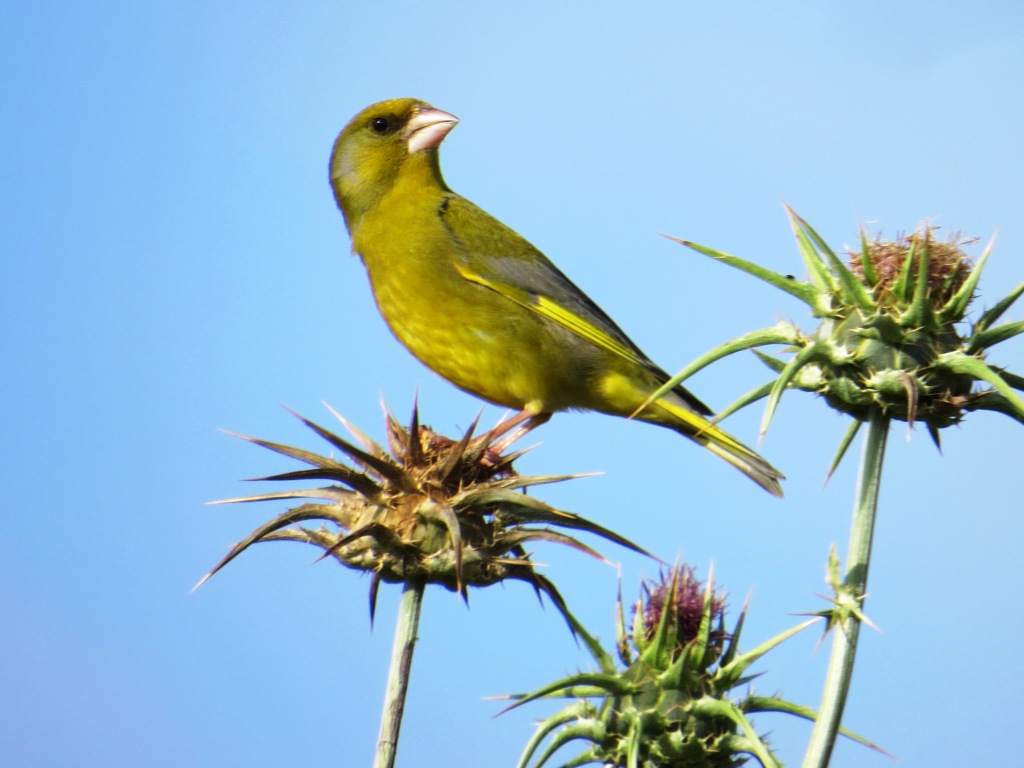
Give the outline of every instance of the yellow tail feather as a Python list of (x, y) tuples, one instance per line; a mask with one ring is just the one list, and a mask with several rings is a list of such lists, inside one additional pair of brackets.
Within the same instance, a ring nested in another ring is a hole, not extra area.
[[(639, 414), (638, 418), (669, 427), (697, 442), (735, 467), (774, 496), (783, 497), (783, 492), (780, 482), (785, 476), (777, 470), (756, 452), (704, 417), (688, 408), (684, 404), (673, 402), (671, 394), (659, 400), (648, 410)], [(662, 410), (663, 414), (651, 414), (656, 409)]]

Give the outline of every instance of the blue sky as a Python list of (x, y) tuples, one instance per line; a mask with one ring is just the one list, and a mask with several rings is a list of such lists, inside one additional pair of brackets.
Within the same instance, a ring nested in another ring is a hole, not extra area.
[[(1019, 3), (640, 3), (296, 3), (39, 3), (9, 4), (0, 33), (0, 204), (6, 296), (2, 303), (5, 517), (0, 549), (0, 755), (16, 766), (367, 766), (375, 740), (397, 590), (383, 589), (376, 628), (368, 626), (365, 577), (324, 562), (312, 567), (313, 549), (283, 544), (253, 549), (192, 596), (187, 590), (239, 538), (272, 513), (271, 507), (205, 507), (204, 502), (251, 491), (238, 480), (292, 468), (286, 461), (220, 433), (218, 428), (321, 448), (279, 405), (329, 423), (323, 400), (380, 438), (380, 396), (404, 415), (418, 386), (424, 420), (451, 434), (470, 423), (480, 404), (425, 370), (393, 340), (378, 315), (327, 184), (326, 163), (335, 134), (360, 108), (387, 97), (418, 96), (462, 118), (441, 151), (448, 183), (535, 242), (669, 371), (728, 338), (786, 317), (810, 325), (796, 301), (656, 236), (661, 231), (745, 256), (782, 272), (803, 274), (781, 203), (791, 204), (836, 246), (856, 241), (858, 221), (896, 234), (930, 217), (946, 230), (999, 239), (979, 292), (989, 305), (1024, 278), (1024, 10)], [(866, 632), (846, 721), (912, 766), (999, 765), (1020, 719), (1020, 638), (1021, 425), (981, 413), (945, 433), (942, 457), (924, 433), (892, 432), (866, 610), (883, 632)], [(809, 395), (787, 395), (762, 452), (789, 475), (786, 502), (774, 501), (712, 457), (667, 431), (597, 415), (560, 415), (534, 435), (543, 444), (520, 465), (523, 472), (605, 472), (537, 495), (614, 528), (669, 560), (681, 556), (705, 574), (711, 563), (735, 610), (752, 590), (747, 647), (791, 626), (797, 612), (819, 609), (828, 546), (846, 541), (855, 465), (851, 462), (822, 490), (822, 479), (845, 422)], [(542, 610), (526, 586), (473, 593), (470, 609), (442, 590), (428, 592), (399, 759), (402, 766), (509, 766), (545, 707), (500, 716), (488, 696), (530, 689), (588, 664), (553, 609)], [(585, 625), (611, 639), (617, 569), (551, 548), (537, 554)], [(814, 629), (766, 657), (756, 689), (816, 706), (827, 656)], [(753, 357), (740, 357), (699, 374), (691, 388), (717, 409), (766, 377)], [(810, 728), (779, 717), (758, 719), (787, 763), (798, 763)], [(629, 596), (657, 566), (607, 545)], [(841, 745), (834, 766), (890, 765), (861, 747)], [(1019, 340), (996, 349), (992, 361), (1021, 372), (1024, 348)], [(759, 410), (730, 418), (729, 430), (752, 442)]]

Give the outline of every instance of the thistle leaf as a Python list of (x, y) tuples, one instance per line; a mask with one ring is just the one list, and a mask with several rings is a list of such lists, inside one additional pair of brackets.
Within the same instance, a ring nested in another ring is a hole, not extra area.
[(1024, 292), (1024, 282), (1022, 282), (1005, 297), (990, 309), (984, 312), (979, 319), (974, 325), (974, 331), (978, 333), (986, 330), (1003, 315)]
[(965, 281), (957, 292), (938, 312), (938, 320), (942, 323), (958, 322), (965, 316), (968, 306), (972, 300), (984, 267), (994, 246), (995, 236), (993, 236), (980, 257), (974, 265)]
[(1000, 370), (999, 373), (1009, 385), (1016, 389), (1024, 391), (1024, 377), (1012, 373), (1006, 370)]
[(900, 303), (904, 304), (910, 302), (912, 287), (915, 283), (911, 280), (913, 273), (913, 262), (917, 247), (917, 233), (911, 237), (909, 247), (902, 266), (897, 278), (893, 284), (891, 290), (892, 293)]
[(781, 643), (819, 621), (819, 617), (813, 617), (786, 630), (751, 650), (739, 655), (727, 664), (722, 666), (716, 676), (726, 680), (738, 680), (750, 666), (754, 662)]
[(722, 421), (732, 414), (749, 405), (767, 396), (770, 392), (774, 382), (770, 381), (739, 397), (738, 399), (721, 410), (712, 421), (712, 423), (717, 423)]
[(636, 718), (630, 725), (629, 731), (626, 738), (627, 742), (626, 768), (640, 768), (639, 761), (639, 756), (641, 744), (643, 740), (643, 722), (642, 718)]
[(755, 349), (751, 351), (763, 363), (776, 373), (780, 373), (786, 367), (786, 362), (777, 358), (773, 357)]
[(783, 393), (789, 384), (801, 368), (810, 363), (827, 357), (827, 353), (822, 344), (815, 342), (803, 348), (793, 357), (773, 383), (772, 387), (762, 420), (759, 432), (759, 440), (762, 440), (767, 431), (773, 416)]
[(603, 473), (597, 472), (584, 473), (557, 475), (541, 475), (521, 476), (517, 475), (507, 478), (489, 481), (489, 485), (498, 488), (507, 488), (512, 489), (564, 482), (570, 480), (598, 476)]
[(797, 281), (791, 277), (777, 273), (747, 260), (688, 241), (666, 235), (662, 236), (749, 274), (799, 299), (813, 308), (817, 307), (819, 292), (815, 287), (805, 282)]
[(418, 402), (418, 391), (416, 396), (414, 396), (410, 425), (408, 430), (409, 440), (408, 456), (407, 461), (410, 465), (415, 466), (421, 464), (423, 460), (423, 448), (421, 440), (421, 432), (419, 419)]
[(315, 562), (322, 560), (334, 554), (346, 546), (361, 538), (371, 537), (384, 546), (401, 546), (402, 543), (394, 532), (386, 526), (376, 522), (371, 522), (352, 531), (332, 544)]
[(450, 503), (423, 502), (417, 511), (424, 517), (440, 520), (448, 532), (450, 539), (450, 548), (454, 551), (455, 559), (455, 575), (457, 590), (464, 600), (468, 601), (468, 594), (463, 579), (463, 549), (460, 520), (458, 516)]
[[(620, 660), (624, 666), (629, 667), (633, 662), (633, 657), (627, 631), (624, 606), (622, 596), (621, 573), (620, 576), (617, 602), (616, 619), (616, 651)], [(610, 672), (614, 672), (614, 665), (610, 668), (602, 667), (603, 671)]]
[(1003, 414), (1012, 418), (1024, 424), (1024, 416), (1002, 395), (992, 390), (990, 390), (977, 399), (977, 400), (966, 408), (971, 411), (982, 410), (986, 410)]
[(656, 401), (667, 394), (688, 378), (707, 366), (732, 354), (760, 346), (776, 344), (796, 345), (801, 337), (799, 329), (789, 323), (781, 322), (774, 326), (754, 331), (725, 343), (705, 353), (673, 376), (646, 399), (629, 417), (634, 417)]
[(236, 437), (305, 463), (320, 467), (328, 466), (332, 468), (345, 466), (309, 451), (248, 436), (228, 430), (221, 430), (226, 434)]
[(861, 225), (860, 230), (861, 254), (861, 269), (863, 273), (865, 283), (873, 288), (877, 284), (878, 280), (871, 257), (870, 247), (867, 238), (866, 232)]
[(369, 616), (371, 629), (374, 624), (377, 603), (380, 584), (382, 580), (380, 571), (372, 571), (371, 580), (368, 597), (369, 601)]
[(374, 471), (397, 485), (402, 485), (408, 483), (405, 473), (391, 461), (371, 454), (365, 451), (291, 410), (286, 408), (290, 413), (319, 435), (358, 463)]
[(757, 758), (765, 768), (783, 768), (769, 751), (749, 721), (737, 707), (730, 702), (706, 696), (695, 702), (694, 710), (707, 717), (721, 717), (726, 718), (737, 724), (743, 732), (745, 737), (741, 742), (743, 749)]
[(190, 590), (194, 592), (206, 582), (215, 574), (249, 547), (263, 539), (270, 533), (305, 520), (323, 519), (323, 505), (312, 504), (305, 504), (290, 510), (260, 526), (241, 541), (234, 545), (226, 556), (219, 562)]
[(445, 463), (440, 469), (438, 473), (443, 483), (448, 483), (464, 457), (480, 418), (482, 414), (482, 409), (470, 424), (463, 436), (450, 450)]
[(705, 584), (702, 607), (701, 622), (695, 640), (690, 644), (695, 653), (697, 663), (706, 668), (711, 662), (705, 658), (709, 647), (713, 617), (714, 585), (713, 576), (710, 571)]
[(863, 422), (855, 419), (847, 430), (842, 439), (825, 478), (824, 484), (827, 484), (838, 467), (859, 430)]
[(872, 302), (866, 287), (860, 280), (835, 253), (825, 241), (806, 221), (787, 206), (792, 218), (794, 217), (802, 231), (810, 238), (819, 254), (824, 253), (834, 276), (838, 278), (840, 291), (845, 301), (868, 312), (872, 307)]
[(941, 354), (935, 364), (955, 373), (967, 374), (990, 384), (1005, 398), (1018, 420), (1024, 419), (1024, 401), (998, 372), (992, 368), (979, 358), (956, 351)]
[(1016, 321), (979, 331), (971, 336), (965, 351), (969, 354), (974, 354), (1019, 335), (1024, 332), (1024, 321)]
[[(326, 408), (363, 446), (365, 450), (381, 458), (387, 456), (387, 452), (382, 445), (375, 441), (359, 429), (328, 403), (325, 401), (321, 402)], [(381, 403), (387, 419), (390, 415), (387, 410), (386, 403)]]
[[(900, 319), (900, 324), (904, 327), (910, 328), (931, 327), (934, 323), (932, 304), (928, 291), (930, 268), (930, 250), (931, 234), (929, 229), (925, 228), (917, 266), (917, 271), (913, 285), (913, 296), (909, 307)], [(909, 261), (905, 268), (909, 267), (912, 273), (912, 266)], [(901, 273), (900, 280), (904, 277)]]
[[(668, 630), (671, 623), (677, 619), (676, 610), (680, 569), (674, 568), (671, 572), (671, 579), (655, 631), (646, 646), (641, 648), (640, 661), (654, 668), (664, 668), (666, 664), (666, 649), (668, 645)], [(641, 614), (638, 610), (638, 619)]]
[[(777, 698), (767, 697), (750, 696), (741, 702), (741, 711), (754, 713), (761, 712), (774, 712), (792, 715), (813, 722), (817, 719), (817, 714), (813, 709)], [(839, 732), (844, 736), (889, 757), (893, 757), (873, 742), (844, 727), (840, 727)]]
[[(534, 522), (539, 521), (560, 523), (562, 519), (573, 518), (571, 514), (557, 510), (544, 502), (508, 487), (503, 484), (496, 487), (489, 484), (473, 487), (452, 496), (451, 503), (454, 507), (461, 510), (498, 504), (510, 504), (517, 510), (517, 516), (520, 510), (534, 510), (539, 514), (532, 520), (525, 515), (515, 518), (523, 522)], [(505, 514), (507, 510), (501, 510), (498, 514)], [(520, 478), (510, 478), (515, 481)]]
[(453, 498), (452, 505), (460, 510), (466, 503), (466, 497), (471, 496), (473, 504), (486, 503), (500, 503), (502, 507), (494, 514), (502, 524), (512, 523), (520, 525), (534, 523), (543, 523), (582, 531), (593, 534), (636, 552), (656, 560), (655, 556), (619, 534), (581, 516), (553, 508), (541, 501), (517, 492), (501, 489), (491, 491), (485, 490), (467, 492)]
[(368, 498), (373, 498), (381, 492), (381, 487), (367, 476), (345, 465), (335, 464), (335, 466), (304, 470), (299, 470), (260, 477), (247, 479), (247, 481), (285, 481), (308, 480), (334, 480), (344, 484)]
[(338, 535), (322, 527), (314, 529), (297, 526), (293, 526), (270, 532), (261, 539), (260, 543), (264, 543), (276, 541), (292, 541), (311, 545), (326, 550), (332, 547)]
[(247, 496), (207, 502), (210, 506), (234, 503), (246, 503), (270, 500), (311, 498), (340, 502), (348, 501), (355, 492), (335, 486), (327, 486), (318, 488), (297, 490), (291, 490)]
[(751, 599), (751, 594), (748, 593), (738, 619), (734, 628), (728, 635), (728, 641), (719, 661), (719, 666), (723, 666), (729, 664), (736, 656), (738, 652), (740, 638)]
[[(568, 708), (542, 721), (537, 730), (528, 742), (516, 768), (527, 768), (533, 755), (550, 733), (557, 730), (561, 725), (575, 721), (582, 720), (586, 714), (587, 704), (581, 701), (577, 706)], [(542, 766), (555, 750), (550, 747), (542, 754), (535, 765)], [(589, 738), (589, 734), (581, 734), (571, 738)], [(571, 727), (582, 728), (582, 724)], [(559, 748), (565, 742), (559, 742)]]
[(544, 541), (566, 545), (607, 564), (612, 564), (608, 560), (595, 550), (577, 539), (557, 531), (546, 529), (522, 529), (505, 534), (504, 540), (520, 545), (535, 541)]
[(565, 690), (580, 686), (591, 686), (607, 694), (618, 696), (630, 695), (635, 692), (634, 687), (615, 674), (586, 672), (575, 674), (548, 684), (528, 694), (524, 694), (502, 712), (510, 711), (532, 701), (544, 698), (561, 697)]
[[(580, 768), (586, 765), (591, 765), (600, 762), (600, 755), (597, 747), (592, 746), (576, 757), (563, 764), (562, 768)], [(595, 732), (600, 734), (600, 731), (595, 727)]]
[[(595, 731), (595, 726), (584, 720), (571, 725), (556, 733), (547, 747), (539, 756), (534, 764), (537, 768), (541, 768), (561, 747), (574, 740), (600, 741), (600, 734)], [(525, 753), (519, 764), (520, 768), (529, 764), (529, 758)], [(582, 763), (567, 763), (562, 768), (566, 768), (572, 764), (583, 765), (593, 761), (588, 760)], [(545, 736), (554, 729), (545, 728)]]
[(583, 640), (585, 645), (602, 672), (608, 674), (615, 674), (616, 670), (615, 662), (612, 656), (606, 652), (600, 642), (578, 621), (574, 615), (567, 610), (566, 619), (572, 628), (575, 635)]
[(811, 305), (813, 309), (818, 310), (823, 296), (831, 295), (837, 287), (835, 278), (827, 267), (826, 261), (816, 249), (808, 234), (801, 225), (802, 220), (788, 204), (785, 208), (790, 221), (791, 227), (796, 237), (801, 256), (812, 280), (817, 288), (815, 296), (816, 302)]

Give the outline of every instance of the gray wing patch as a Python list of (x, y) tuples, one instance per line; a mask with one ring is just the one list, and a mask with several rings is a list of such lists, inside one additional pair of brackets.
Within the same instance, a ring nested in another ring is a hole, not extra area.
[[(461, 196), (453, 194), (445, 197), (438, 209), (439, 217), (463, 251), (452, 255), (465, 266), (487, 280), (514, 286), (532, 297), (535, 301), (544, 298), (567, 309), (633, 352), (637, 361), (663, 381), (668, 381), (669, 375), (646, 356), (612, 319), (541, 252), (519, 234)], [(703, 415), (714, 413), (704, 403), (680, 386), (673, 390), (689, 407)], [(504, 255), (510, 253), (531, 253), (530, 259)], [(469, 259), (472, 254), (486, 255), (486, 258)]]

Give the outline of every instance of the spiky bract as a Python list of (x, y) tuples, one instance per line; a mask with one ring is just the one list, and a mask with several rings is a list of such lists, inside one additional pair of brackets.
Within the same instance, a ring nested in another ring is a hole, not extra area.
[(837, 463), (859, 425), (876, 413), (886, 419), (925, 423), (937, 445), (939, 430), (959, 422), (965, 412), (982, 409), (1002, 412), (1024, 423), (1024, 378), (987, 363), (984, 356), (990, 347), (1024, 332), (1022, 321), (994, 325), (1024, 291), (1023, 283), (968, 325), (967, 312), (992, 245), (973, 264), (962, 251), (963, 241), (955, 237), (947, 242), (938, 241), (930, 224), (912, 235), (887, 242), (861, 235), (861, 247), (847, 266), (803, 218), (788, 210), (809, 279), (803, 282), (740, 258), (682, 240), (676, 241), (757, 277), (804, 301), (821, 323), (809, 334), (787, 321), (746, 335), (706, 353), (665, 385), (671, 387), (716, 360), (736, 352), (772, 344), (785, 344), (794, 355), (786, 361), (757, 352), (759, 357), (778, 374), (775, 379), (745, 395), (722, 412), (720, 418), (765, 396), (768, 400), (760, 432), (765, 433), (785, 389), (797, 388), (821, 394), (832, 407), (856, 419), (840, 450)]
[[(593, 549), (556, 528), (586, 531), (640, 552), (644, 551), (617, 534), (579, 516), (558, 510), (524, 493), (528, 487), (570, 479), (578, 475), (517, 476), (511, 464), (521, 453), (502, 454), (517, 434), (503, 436), (500, 427), (473, 439), (474, 424), (460, 440), (451, 440), (420, 424), (416, 411), (408, 429), (387, 413), (386, 423), (389, 451), (337, 416), (361, 444), (361, 448), (302, 417), (298, 418), (348, 458), (352, 465), (298, 448), (242, 436), (246, 440), (309, 464), (311, 468), (255, 479), (283, 481), (330, 480), (332, 485), (229, 499), (221, 503), (300, 499), (305, 501), (262, 525), (234, 547), (200, 584), (255, 542), (289, 540), (313, 544), (345, 566), (371, 572), (371, 612), (380, 582), (409, 582), (421, 579), (467, 595), (467, 587), (484, 587), (509, 579), (526, 581), (550, 597), (564, 613), (565, 606), (553, 583), (538, 572), (525, 547), (539, 541), (563, 544), (600, 558)], [(305, 527), (308, 521), (321, 521), (319, 527)]]
[(751, 712), (779, 711), (813, 718), (812, 712), (777, 698), (748, 695), (736, 701), (729, 697), (733, 689), (750, 681), (746, 673), (752, 663), (777, 644), (814, 622), (805, 622), (747, 653), (739, 654), (738, 645), (745, 609), (731, 632), (725, 631), (723, 599), (716, 595), (710, 580), (706, 586), (694, 580), (691, 568), (677, 568), (652, 587), (645, 586), (646, 601), (636, 601), (632, 630), (627, 632), (621, 598), (619, 603), (618, 662), (583, 628), (575, 625), (598, 665), (599, 671), (573, 675), (519, 698), (515, 706), (539, 698), (569, 698), (575, 700), (563, 710), (543, 720), (519, 762), (520, 768), (544, 766), (562, 746), (577, 740), (587, 744), (582, 752), (562, 765), (577, 766), (594, 763), (617, 768), (715, 768), (736, 766), (753, 756), (763, 767), (780, 765), (746, 716)]

